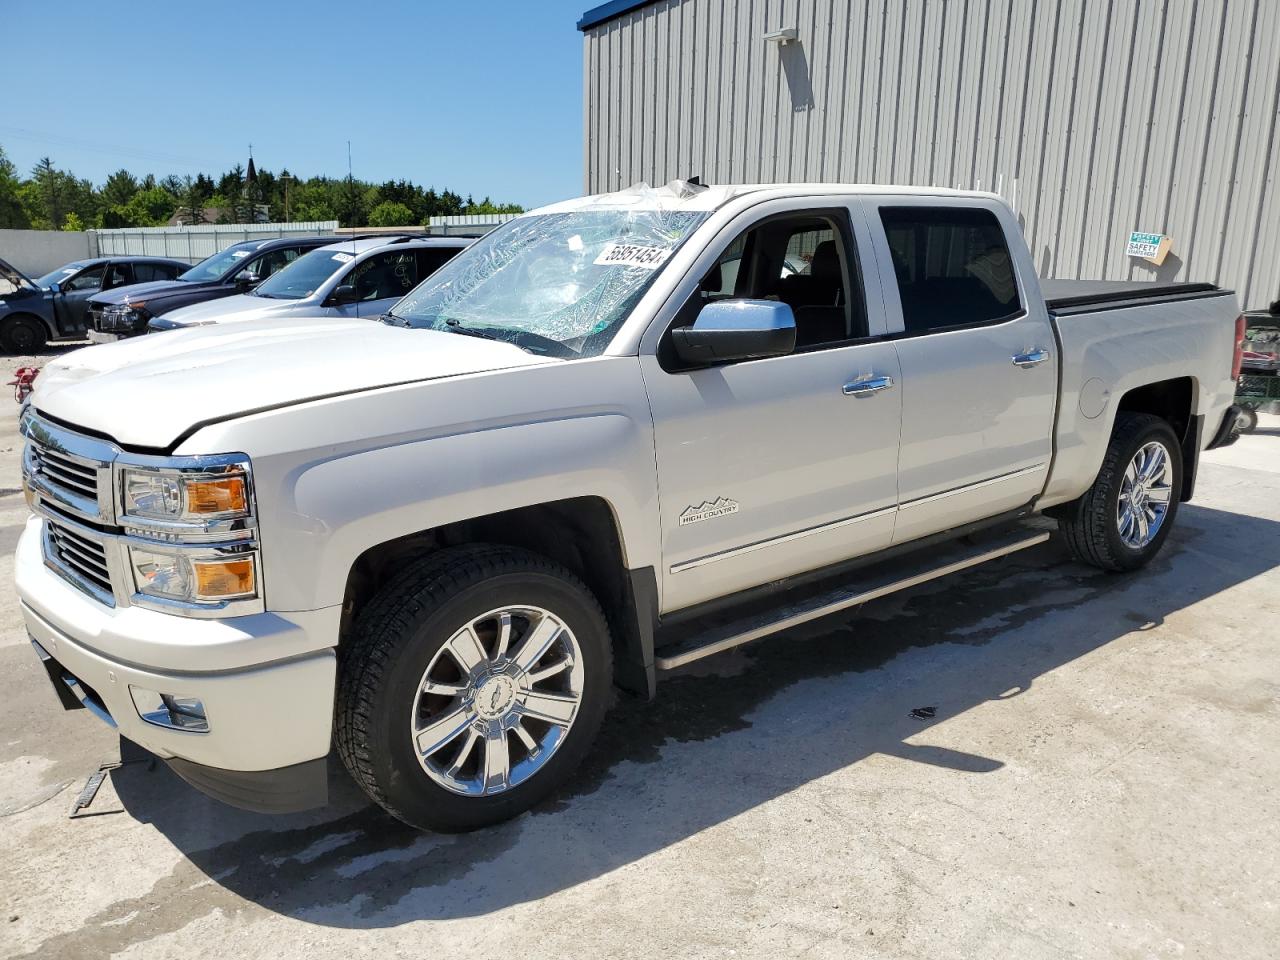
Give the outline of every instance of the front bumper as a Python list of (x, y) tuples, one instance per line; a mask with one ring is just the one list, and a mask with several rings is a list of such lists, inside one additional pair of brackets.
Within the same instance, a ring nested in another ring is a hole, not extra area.
[[(337, 624), (331, 617), (297, 615), (301, 623), (270, 613), (216, 620), (195, 620), (138, 608), (109, 609), (82, 593), (44, 565), (40, 543), (40, 519), (32, 518), (22, 536), (15, 559), (16, 581), (26, 627), (65, 707), (85, 706), (118, 728), (119, 733), (169, 762), (180, 775), (212, 796), (243, 806), (256, 795), (262, 802), (250, 809), (300, 809), (304, 793), (314, 801), (316, 782), (323, 786), (323, 764), (330, 747), (336, 660), (332, 647), (316, 648), (315, 632)], [(137, 702), (140, 690), (201, 701), (207, 721), (208, 731), (177, 729), (144, 718)], [(245, 662), (256, 651), (258, 661)]]

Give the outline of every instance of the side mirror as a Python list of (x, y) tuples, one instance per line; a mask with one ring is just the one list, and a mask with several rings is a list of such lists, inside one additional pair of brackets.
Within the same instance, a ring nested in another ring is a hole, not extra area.
[(55, 282), (50, 283), (49, 288), (52, 294), (56, 295), (62, 292), (61, 284), (55, 281)]
[(340, 306), (354, 303), (360, 299), (358, 292), (355, 286), (347, 284), (343, 284), (335, 288), (330, 295), (327, 302), (328, 305)]
[(238, 289), (248, 289), (257, 285), (261, 281), (256, 273), (249, 269), (245, 269), (235, 275), (235, 282)]
[(730, 361), (786, 355), (794, 351), (796, 339), (794, 315), (789, 305), (774, 301), (740, 299), (709, 303), (703, 307), (691, 326), (674, 328), (671, 332), (673, 346), (680, 361), (693, 366), (703, 366)]

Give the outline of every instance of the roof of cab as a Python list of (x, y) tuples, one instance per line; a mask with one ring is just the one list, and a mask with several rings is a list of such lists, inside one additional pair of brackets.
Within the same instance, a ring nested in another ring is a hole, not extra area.
[(775, 183), (732, 185), (696, 185), (678, 179), (659, 187), (640, 184), (615, 192), (585, 196), (559, 202), (530, 211), (533, 215), (591, 210), (647, 209), (701, 211), (712, 211), (745, 194), (759, 193), (765, 198), (816, 195), (876, 195), (931, 196), (980, 199), (1001, 199), (994, 193), (926, 186), (820, 183)]

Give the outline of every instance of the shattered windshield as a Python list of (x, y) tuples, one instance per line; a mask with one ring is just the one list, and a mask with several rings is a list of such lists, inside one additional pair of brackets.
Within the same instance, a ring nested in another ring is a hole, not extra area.
[(568, 358), (599, 355), (675, 249), (708, 217), (706, 211), (599, 208), (521, 217), (491, 233), (459, 255), (399, 302), (385, 319), (387, 323), (487, 337), (511, 342), (530, 352)]

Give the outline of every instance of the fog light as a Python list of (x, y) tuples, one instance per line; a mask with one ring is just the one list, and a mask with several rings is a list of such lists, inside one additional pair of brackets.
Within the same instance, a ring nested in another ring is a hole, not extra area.
[(198, 698), (161, 693), (130, 685), (130, 692), (139, 715), (146, 722), (162, 727), (190, 732), (208, 732), (209, 725), (203, 702)]

